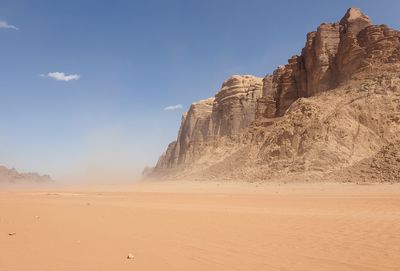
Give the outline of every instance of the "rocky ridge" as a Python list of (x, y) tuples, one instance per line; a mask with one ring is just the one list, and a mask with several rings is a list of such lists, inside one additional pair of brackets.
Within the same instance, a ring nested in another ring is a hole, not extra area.
[(50, 176), (48, 175), (41, 175), (37, 173), (20, 173), (15, 169), (14, 168), (10, 169), (6, 167), (2, 166), (0, 166), (0, 183), (5, 182), (13, 183), (36, 182), (51, 182), (52, 180)]
[[(273, 73), (262, 78), (251, 76), (234, 76), (226, 80), (215, 97), (193, 104), (183, 118), (177, 141), (171, 143), (149, 175), (154, 177), (192, 179), (214, 179), (263, 180), (284, 178), (323, 179), (331, 173), (355, 166), (361, 161), (375, 156), (380, 160), (384, 155), (376, 156), (379, 151), (399, 139), (400, 127), (400, 32), (385, 25), (373, 25), (369, 17), (356, 8), (350, 8), (339, 22), (321, 24), (316, 31), (308, 33), (305, 46), (300, 54), (289, 59), (288, 64), (278, 67)], [(396, 151), (392, 156), (400, 156)]]

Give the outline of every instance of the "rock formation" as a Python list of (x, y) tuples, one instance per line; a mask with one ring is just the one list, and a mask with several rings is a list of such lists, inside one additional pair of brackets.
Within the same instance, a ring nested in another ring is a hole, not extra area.
[(220, 91), (216, 94), (212, 111), (211, 121), (212, 120), (211, 134), (214, 136), (224, 136), (238, 133), (242, 129), (250, 125), (255, 119), (257, 99), (262, 96), (262, 78), (258, 78), (250, 75), (240, 76), (235, 75), (224, 82)]
[(3, 166), (0, 166), (0, 183), (5, 182), (13, 183), (34, 182), (48, 182), (52, 181), (51, 177), (48, 175), (40, 175), (36, 173), (19, 173), (15, 168), (9, 169)]
[[(177, 141), (170, 144), (166, 152), (161, 157), (155, 168), (149, 173), (153, 176), (177, 178), (236, 179), (260, 180), (286, 178), (290, 176), (316, 176), (320, 178), (330, 172), (336, 172), (340, 169), (352, 166), (363, 160), (375, 155), (388, 144), (393, 144), (400, 136), (400, 32), (385, 25), (372, 25), (371, 20), (357, 8), (350, 8), (339, 22), (321, 24), (316, 31), (307, 34), (305, 46), (299, 55), (291, 57), (285, 66), (280, 66), (270, 75), (260, 78), (249, 76), (234, 76), (225, 81), (221, 89), (214, 98), (194, 103), (183, 117)], [(393, 159), (394, 163), (400, 163), (399, 159)], [(376, 159), (385, 155), (380, 153)], [(393, 156), (400, 155), (397, 151)]]
[(192, 104), (188, 112), (183, 115), (177, 140), (169, 144), (166, 152), (159, 160), (157, 164), (158, 168), (162, 169), (175, 167), (181, 164), (191, 162), (191, 160), (196, 158), (196, 152), (203, 142), (207, 140), (211, 133), (211, 120), (214, 98), (210, 98), (208, 99), (199, 101)]
[(258, 78), (250, 75), (240, 76), (235, 75), (225, 81), (215, 97), (193, 103), (188, 112), (183, 115), (180, 129), (177, 140), (171, 143), (168, 147), (166, 152), (159, 160), (157, 164), (157, 168), (163, 169), (172, 167), (191, 162), (200, 156), (204, 143), (217, 137), (236, 134), (242, 129), (248, 126), (255, 120), (257, 100), (262, 96), (262, 78)]

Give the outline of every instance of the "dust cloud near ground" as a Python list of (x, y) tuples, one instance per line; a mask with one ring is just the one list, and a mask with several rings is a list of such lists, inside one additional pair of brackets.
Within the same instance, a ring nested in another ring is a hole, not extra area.
[(148, 182), (131, 185), (104, 185), (24, 188), (0, 190), (0, 270), (24, 271), (71, 270), (391, 270), (400, 270), (400, 184), (364, 185), (325, 183), (303, 184), (200, 182)]

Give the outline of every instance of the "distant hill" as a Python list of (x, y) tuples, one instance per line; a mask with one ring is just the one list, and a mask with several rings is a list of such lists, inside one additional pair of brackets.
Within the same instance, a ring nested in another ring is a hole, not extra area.
[(10, 169), (4, 166), (0, 166), (0, 183), (5, 182), (13, 183), (34, 182), (38, 183), (47, 182), (51, 182), (53, 181), (49, 175), (41, 175), (37, 173), (20, 173), (15, 169), (14, 168)]

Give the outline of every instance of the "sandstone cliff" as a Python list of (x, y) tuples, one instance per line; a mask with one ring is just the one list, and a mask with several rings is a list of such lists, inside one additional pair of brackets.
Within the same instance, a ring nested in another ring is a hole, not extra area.
[[(399, 139), (400, 125), (400, 32), (383, 25), (373, 25), (370, 19), (357, 8), (350, 8), (339, 22), (321, 24), (316, 31), (307, 34), (305, 46), (299, 55), (291, 57), (286, 65), (278, 67), (273, 73), (262, 78), (250, 76), (234, 76), (227, 80), (215, 97), (192, 105), (183, 118), (177, 141), (170, 144), (168, 148), (150, 174), (157, 177), (178, 178), (261, 180), (285, 178), (325, 178), (327, 174), (353, 166), (370, 157), (382, 158), (384, 154), (376, 156), (379, 151)], [(393, 159), (394, 163), (400, 163), (400, 159)], [(394, 155), (400, 157), (396, 151)]]
[(220, 91), (216, 94), (212, 111), (212, 130), (211, 134), (214, 136), (224, 136), (238, 133), (242, 129), (250, 125), (255, 120), (255, 116), (257, 99), (262, 96), (262, 78), (247, 75), (243, 76), (237, 76), (237, 75), (230, 78), (224, 82)]
[(177, 140), (169, 144), (166, 152), (159, 160), (157, 164), (157, 168), (164, 169), (172, 168), (182, 164), (191, 162), (191, 160), (196, 159), (196, 153), (201, 144), (207, 140), (210, 134), (211, 118), (214, 98), (210, 98), (192, 104), (188, 112), (183, 115)]
[(236, 134), (244, 128), (249, 126), (255, 119), (257, 99), (262, 96), (262, 79), (248, 75), (244, 76), (233, 76), (224, 82), (221, 88), (215, 96), (215, 98), (211, 98), (193, 103), (188, 112), (183, 115), (180, 129), (177, 140), (171, 143), (168, 147), (166, 152), (160, 158), (156, 167), (158, 169), (167, 169), (176, 167), (182, 164), (187, 164), (192, 162), (199, 158), (203, 155), (202, 150), (207, 143), (218, 137)]
[(52, 181), (51, 177), (48, 175), (40, 175), (36, 173), (19, 173), (15, 168), (9, 169), (3, 166), (0, 166), (0, 183), (5, 182), (13, 183), (34, 182), (48, 182)]

